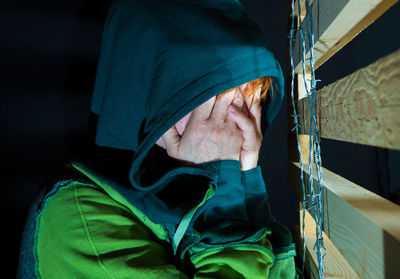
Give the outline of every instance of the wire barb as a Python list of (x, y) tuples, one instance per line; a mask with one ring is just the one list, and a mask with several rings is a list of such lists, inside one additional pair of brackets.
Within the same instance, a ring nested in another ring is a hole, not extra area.
[[(302, 214), (303, 239), (305, 239), (305, 215), (306, 211), (313, 215), (316, 225), (316, 241), (313, 248), (317, 254), (319, 279), (323, 278), (325, 269), (324, 260), (326, 254), (322, 236), (323, 220), (324, 215), (322, 202), (323, 202), (322, 194), (323, 190), (322, 171), (320, 143), (320, 133), (317, 125), (317, 82), (321, 82), (315, 78), (314, 66), (315, 62), (313, 53), (314, 51), (314, 29), (310, 1), (305, 0), (307, 14), (309, 14), (304, 22), (299, 17), (299, 25), (300, 27), (298, 31), (303, 58), (302, 63), (304, 85), (308, 102), (310, 108), (309, 131), (310, 140), (309, 141), (309, 179), (306, 190), (303, 174), (303, 166), (301, 150), (299, 140), (299, 116), (296, 111), (296, 107), (294, 97), (294, 77), (295, 75), (293, 57), (293, 43), (295, 36), (294, 22), (295, 16), (294, 0), (291, 0), (291, 27), (289, 31), (289, 46), (291, 69), (291, 101), (293, 109), (293, 118), (294, 128), (291, 130), (296, 132), (297, 148), (299, 152), (300, 162), (300, 177), (303, 195), (302, 202), (302, 209), (299, 210)], [(302, 274), (304, 274), (304, 266), (306, 249), (304, 240), (303, 245), (303, 255)], [(314, 191), (313, 164), (315, 164), (317, 185)], [(306, 67), (311, 73), (311, 79), (306, 80)], [(298, 14), (301, 14), (301, 4), (298, 0)], [(309, 49), (309, 57), (306, 58), (306, 42)], [(314, 158), (314, 163), (311, 162), (311, 158)]]

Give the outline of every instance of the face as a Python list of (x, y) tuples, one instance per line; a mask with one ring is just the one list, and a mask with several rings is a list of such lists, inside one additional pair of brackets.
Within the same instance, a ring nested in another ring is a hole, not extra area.
[[(189, 120), (192, 112), (190, 112), (177, 122), (175, 125), (177, 131), (180, 136), (182, 135)], [(247, 83), (244, 83), (238, 87), (239, 89), (240, 90), (236, 90), (234, 100), (239, 99), (244, 106), (244, 102), (242, 94), (244, 91), (247, 85)], [(157, 142), (155, 143), (159, 146), (163, 148), (165, 148), (164, 142), (163, 142), (162, 138), (159, 138)], [(234, 89), (231, 90), (235, 90), (235, 87)]]

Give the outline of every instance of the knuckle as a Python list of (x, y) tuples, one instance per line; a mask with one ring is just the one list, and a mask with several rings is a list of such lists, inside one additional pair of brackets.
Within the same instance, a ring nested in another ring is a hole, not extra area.
[(190, 127), (191, 132), (194, 133), (201, 133), (205, 130), (207, 126), (207, 122), (205, 121), (196, 121), (196, 122), (191, 124)]
[(223, 125), (219, 124), (214, 124), (216, 125), (213, 125), (211, 129), (211, 133), (215, 136), (219, 136), (220, 135), (224, 132), (224, 128)]
[(197, 124), (197, 127), (201, 130), (203, 130), (207, 128), (209, 124), (207, 120), (201, 120), (203, 121), (199, 121)]

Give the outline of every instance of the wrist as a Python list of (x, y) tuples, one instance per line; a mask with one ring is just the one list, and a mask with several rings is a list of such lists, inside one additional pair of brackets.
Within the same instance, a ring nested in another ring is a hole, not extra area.
[(257, 167), (258, 163), (258, 154), (254, 154), (256, 155), (244, 156), (242, 157), (241, 164), (241, 171), (246, 171)]

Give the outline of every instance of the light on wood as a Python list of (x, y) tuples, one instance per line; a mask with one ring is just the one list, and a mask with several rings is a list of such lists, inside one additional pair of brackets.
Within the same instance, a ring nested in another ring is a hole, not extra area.
[[(301, 20), (303, 20), (306, 14), (306, 0), (295, 0), (294, 4), (294, 8), (295, 16), (298, 16), (298, 1), (300, 1), (301, 14), (300, 15)], [(310, 6), (313, 2), (313, 0), (309, 0)]]
[[(361, 278), (371, 279), (388, 278), (397, 278), (400, 273), (400, 206), (397, 205), (335, 174), (324, 168), (323, 169), (324, 199), (323, 203), (324, 211), (324, 231), (343, 256)], [(308, 166), (304, 167), (306, 181), (308, 178)], [(313, 178), (317, 182), (317, 176), (314, 167)], [(293, 163), (295, 166), (300, 167), (300, 163)]]
[[(339, 251), (330, 240), (327, 235), (323, 231), (323, 242), (326, 249), (326, 255), (324, 259), (324, 267), (325, 265), (324, 276), (326, 278), (360, 279), (358, 275), (344, 258)], [(315, 244), (316, 240), (316, 236), (315, 229), (316, 225), (314, 220), (310, 213), (306, 211), (305, 214), (305, 238), (306, 246), (307, 262), (306, 266), (311, 277), (314, 278), (318, 278), (318, 262), (316, 252), (313, 248)], [(303, 236), (302, 229), (302, 212), (300, 212), (300, 231), (299, 233), (301, 238)], [(298, 247), (301, 249), (303, 248), (302, 243), (298, 244), (302, 247)]]
[[(378, 18), (388, 9), (399, 0), (320, 0), (314, 2), (311, 7), (314, 26), (315, 40), (315, 45), (314, 56), (316, 69), (349, 42), (363, 30), (371, 24)], [(297, 31), (293, 52), (294, 63), (296, 73), (302, 73), (302, 68), (301, 62), (303, 58), (299, 33)], [(310, 57), (309, 45), (307, 43), (306, 48), (306, 58)], [(311, 15), (306, 15), (305, 20)]]
[[(307, 99), (307, 90), (310, 91), (311, 81), (311, 74), (307, 73), (305, 74), (298, 74), (296, 75), (297, 81), (297, 87), (298, 99)], [(299, 141), (301, 156), (303, 163), (308, 164), (310, 160), (309, 156), (310, 152), (310, 137), (308, 133), (303, 133), (299, 135)], [(311, 157), (311, 162), (314, 162), (313, 157)], [(303, 121), (308, 121), (308, 120), (303, 118)], [(301, 115), (301, 111), (299, 111), (298, 114)]]
[[(354, 73), (327, 86), (318, 91), (317, 96), (317, 121), (321, 137), (355, 143), (400, 150), (400, 50), (395, 52)], [(300, 132), (308, 135), (310, 111), (307, 98), (304, 98), (298, 102), (298, 109), (299, 119), (301, 127)]]

